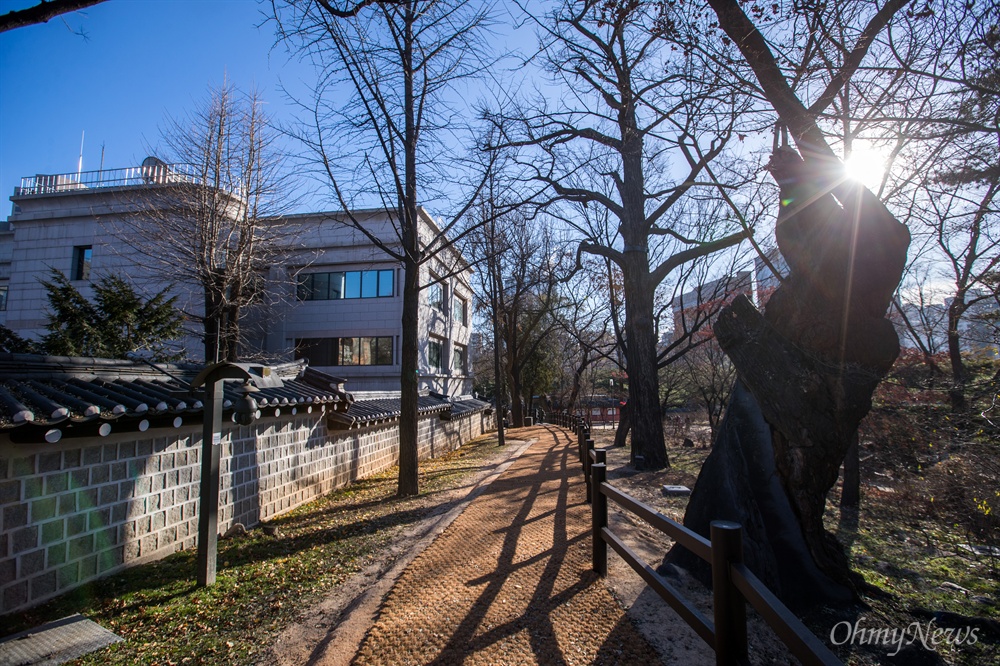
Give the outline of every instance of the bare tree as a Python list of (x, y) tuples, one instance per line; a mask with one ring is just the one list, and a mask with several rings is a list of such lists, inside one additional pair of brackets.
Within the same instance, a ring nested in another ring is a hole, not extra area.
[(550, 228), (543, 224), (534, 224), (519, 209), (510, 209), (503, 215), (492, 217), (487, 224), (480, 225), (470, 239), (469, 252), (479, 266), (480, 302), (498, 330), (496, 339), (502, 344), (504, 369), (511, 400), (512, 426), (524, 426), (525, 407), (530, 401), (533, 388), (538, 386), (535, 380), (525, 374), (529, 365), (538, 366), (537, 356), (560, 326), (558, 313), (564, 305), (560, 298), (560, 279), (566, 268), (560, 257)]
[(37, 4), (18, 10), (13, 10), (0, 16), (0, 33), (10, 30), (40, 23), (44, 23), (55, 17), (66, 13), (78, 11), (105, 1), (106, 0), (41, 0)]
[[(605, 258), (621, 271), (624, 311), (624, 356), (627, 366), (635, 461), (644, 470), (668, 466), (659, 406), (654, 298), (659, 283), (684, 263), (740, 243), (746, 232), (717, 220), (710, 224), (684, 216), (679, 205), (690, 190), (699, 186), (699, 176), (730, 140), (737, 111), (729, 99), (716, 97), (711, 70), (688, 58), (682, 50), (671, 52), (680, 28), (654, 4), (567, 0), (545, 18), (535, 18), (547, 69), (567, 93), (561, 103), (551, 108), (539, 101), (530, 109), (509, 108), (494, 112), (490, 117), (505, 134), (501, 145), (529, 148), (522, 161), (529, 178), (548, 187), (540, 204), (571, 203), (580, 208), (564, 207), (564, 218), (583, 238), (577, 255), (592, 254)], [(583, 206), (602, 208), (608, 215), (580, 216)], [(671, 168), (671, 156), (683, 163), (679, 169)], [(608, 226), (591, 224), (604, 218)]]
[(292, 248), (292, 230), (281, 221), (281, 215), (293, 202), (283, 157), (258, 93), (243, 94), (228, 84), (213, 90), (205, 103), (185, 118), (171, 121), (163, 135), (162, 155), (171, 164), (152, 158), (142, 168), (147, 187), (124, 192), (122, 204), (136, 211), (131, 216), (108, 219), (108, 230), (125, 248), (137, 254), (146, 270), (165, 281), (186, 287), (199, 296), (183, 304), (186, 316), (202, 324), (205, 361), (236, 360), (244, 351), (247, 338), (244, 321), (248, 309), (272, 304), (286, 289), (269, 278), (269, 272)]
[[(421, 267), (434, 260), (453, 272), (464, 270), (462, 259), (452, 248), (465, 232), (460, 230), (482, 181), (471, 186), (472, 194), (458, 195), (454, 187), (466, 181), (469, 165), (462, 170), (455, 168), (457, 134), (466, 124), (454, 99), (462, 97), (455, 88), (463, 79), (477, 74), (487, 49), (479, 37), (491, 21), (486, 8), (465, 0), (363, 0), (341, 3), (324, 0), (271, 0), (280, 36), (313, 59), (321, 70), (312, 105), (307, 109), (310, 119), (300, 137), (311, 148), (322, 178), (330, 187), (348, 222), (403, 267), (399, 495), (418, 494), (417, 432), (419, 293), (422, 287)], [(362, 200), (375, 201), (390, 212), (395, 239), (379, 238), (349, 212)], [(422, 219), (420, 205), (431, 205), (436, 201), (452, 211), (447, 222), (435, 228)], [(448, 199), (461, 199), (461, 205), (447, 204)]]
[[(752, 84), (771, 105), (799, 150), (779, 146), (772, 155), (771, 172), (780, 187), (781, 202), (774, 236), (790, 271), (768, 302), (763, 316), (742, 296), (720, 314), (714, 328), (718, 340), (740, 375), (712, 454), (704, 465), (685, 515), (685, 524), (705, 534), (712, 519), (741, 521), (746, 531), (746, 562), (786, 603), (803, 609), (852, 599), (847, 558), (824, 529), (822, 518), (827, 496), (860, 422), (870, 408), (872, 393), (899, 353), (898, 337), (885, 315), (904, 269), (910, 234), (868, 189), (844, 182), (842, 168), (818, 119), (856, 72), (874, 41), (904, 3), (890, 1), (879, 9), (863, 2), (795, 6), (777, 20), (766, 20), (768, 8), (748, 6), (773, 37), (770, 42), (735, 0), (709, 0), (723, 35), (712, 41), (720, 63), (730, 63), (731, 72)], [(676, 547), (667, 558), (704, 573), (691, 555)], [(850, 27), (848, 41), (840, 41), (823, 27), (843, 22)], [(837, 66), (815, 68), (822, 55)], [(792, 20), (812, 27), (805, 31), (792, 30)], [(775, 55), (778, 40), (798, 40), (782, 44), (782, 58)]]

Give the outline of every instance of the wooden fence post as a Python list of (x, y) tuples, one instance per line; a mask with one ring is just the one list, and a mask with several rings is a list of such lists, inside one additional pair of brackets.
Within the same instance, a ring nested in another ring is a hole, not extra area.
[(730, 565), (739, 563), (743, 561), (742, 528), (738, 523), (717, 520), (711, 523), (710, 530), (712, 561), (712, 573), (716, 663), (720, 666), (728, 666), (747, 661), (747, 634), (745, 601), (741, 594), (731, 582)]
[(590, 452), (594, 450), (594, 440), (588, 437), (585, 441), (584, 454), (584, 474), (586, 481), (586, 498), (588, 503), (592, 502), (591, 466), (592, 462)]
[(593, 570), (601, 577), (607, 577), (607, 545), (603, 538), (602, 531), (608, 523), (607, 497), (600, 491), (601, 485), (606, 479), (606, 456), (604, 451), (600, 449), (598, 462), (591, 467), (591, 481), (593, 489), (592, 514), (592, 560)]

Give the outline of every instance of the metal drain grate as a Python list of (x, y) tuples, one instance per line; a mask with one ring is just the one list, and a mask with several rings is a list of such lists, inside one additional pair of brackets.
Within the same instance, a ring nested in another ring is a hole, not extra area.
[(55, 666), (123, 640), (122, 638), (80, 615), (76, 614), (5, 638), (0, 644), (0, 666)]

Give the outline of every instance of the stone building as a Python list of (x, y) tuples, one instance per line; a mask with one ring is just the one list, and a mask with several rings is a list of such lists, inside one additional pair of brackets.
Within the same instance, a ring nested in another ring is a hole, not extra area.
[[(399, 391), (403, 268), (361, 232), (347, 224), (344, 212), (317, 212), (269, 219), (270, 224), (282, 226), (283, 260), (264, 276), (271, 291), (271, 306), (245, 313), (248, 349), (269, 360), (308, 359), (311, 366), (347, 379), (349, 389), (354, 393)], [(190, 313), (203, 312), (204, 297), (196, 284), (167, 280), (149, 264), (148, 247), (138, 250), (122, 240), (122, 229), (130, 242), (149, 235), (129, 234), (130, 225), (145, 224), (151, 210), (168, 208), (172, 190), (200, 187), (193, 172), (181, 165), (166, 165), (152, 157), (139, 167), (24, 178), (12, 197), (12, 213), (0, 227), (0, 323), (30, 340), (45, 334), (47, 299), (42, 283), (54, 268), (67, 276), (84, 296), (91, 296), (91, 281), (113, 272), (126, 277), (147, 297), (169, 285), (180, 309)], [(447, 249), (422, 268), (420, 322), (420, 388), (449, 396), (469, 395), (473, 389), (467, 348), (471, 332), (471, 290), (466, 262), (456, 250)], [(351, 212), (370, 233), (392, 247), (395, 237), (391, 210), (375, 209)], [(203, 359), (202, 333), (193, 325), (177, 345), (187, 359)], [(421, 234), (427, 239), (441, 232), (434, 219), (421, 208)]]

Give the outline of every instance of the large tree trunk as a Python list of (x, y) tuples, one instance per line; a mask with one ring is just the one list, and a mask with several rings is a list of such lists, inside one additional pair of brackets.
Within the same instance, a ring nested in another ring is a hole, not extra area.
[(405, 122), (404, 155), (405, 178), (403, 195), (400, 206), (404, 262), (404, 271), (402, 327), (399, 444), (400, 448), (397, 492), (399, 496), (417, 495), (419, 490), (418, 453), (418, 399), (419, 377), (418, 350), (420, 274), (419, 255), (419, 215), (417, 201), (417, 132), (413, 69), (413, 25), (416, 19), (411, 5), (404, 8), (405, 20), (403, 35), (404, 107)]
[(966, 372), (961, 353), (960, 335), (958, 327), (961, 319), (967, 307), (965, 303), (965, 290), (960, 290), (953, 299), (948, 310), (948, 352), (952, 375), (952, 382), (949, 392), (949, 396), (952, 412), (958, 413), (966, 411), (967, 406), (965, 398), (965, 392)]
[(616, 432), (613, 446), (618, 447), (624, 447), (629, 433), (631, 430), (631, 409), (628, 402), (620, 408), (620, 420)]
[(632, 444), (631, 451), (632, 462), (638, 469), (647, 470), (661, 469), (669, 465), (661, 419), (656, 351), (656, 328), (653, 321), (653, 299), (655, 288), (650, 282), (647, 252), (643, 250), (626, 250), (623, 271), (626, 317), (625, 326), (627, 371), (628, 375), (628, 402), (631, 419)]
[[(684, 524), (707, 536), (710, 520), (725, 519), (742, 523), (746, 534), (745, 555), (749, 565), (787, 604), (800, 609), (847, 600), (852, 595), (848, 562), (836, 540), (824, 530), (822, 519), (827, 493), (837, 480), (840, 465), (861, 421), (870, 408), (872, 393), (899, 353), (898, 337), (884, 316), (903, 271), (910, 233), (862, 186), (840, 191), (840, 204), (829, 193), (838, 170), (827, 160), (810, 156), (804, 163), (793, 149), (783, 147), (772, 158), (771, 169), (781, 188), (782, 208), (777, 219), (776, 240), (791, 272), (772, 296), (763, 315), (742, 295), (721, 312), (714, 328), (718, 341), (735, 365), (740, 379), (712, 453), (703, 468), (687, 510)], [(704, 578), (706, 569), (685, 550), (675, 547), (666, 560), (691, 568)]]

